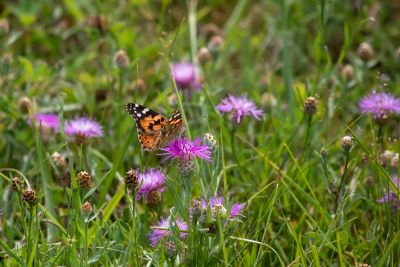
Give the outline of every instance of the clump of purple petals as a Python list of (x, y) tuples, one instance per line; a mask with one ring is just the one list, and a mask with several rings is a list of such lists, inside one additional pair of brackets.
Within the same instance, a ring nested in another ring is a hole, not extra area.
[(85, 117), (81, 117), (69, 121), (66, 123), (65, 130), (66, 135), (70, 136), (71, 137), (75, 136), (89, 138), (102, 136), (103, 134), (102, 126), (96, 121), (92, 119)]
[[(39, 126), (43, 128), (52, 129), (55, 131), (58, 131), (60, 124), (60, 122), (58, 116), (55, 114), (47, 113), (49, 114), (41, 113), (37, 113), (35, 116), (35, 123), (39, 128)], [(33, 121), (29, 121), (30, 125), (32, 122)]]
[(143, 197), (147, 202), (147, 197), (150, 192), (155, 191), (164, 192), (165, 190), (165, 179), (166, 179), (165, 175), (160, 169), (154, 168), (150, 168), (138, 174), (138, 182), (140, 186), (140, 187), (136, 195), (136, 199), (139, 200)]
[(177, 63), (172, 65), (172, 75), (178, 88), (181, 89), (192, 89), (199, 90), (201, 86), (200, 85), (197, 75), (196, 71), (196, 67), (192, 64), (188, 62), (180, 62), (182, 63)]
[[(171, 235), (171, 230), (161, 229), (157, 229), (160, 228), (169, 228), (168, 220), (166, 218), (162, 218), (157, 225), (150, 227), (152, 228), (152, 232), (149, 236), (149, 238), (153, 247), (156, 247), (158, 244), (162, 239)], [(177, 219), (174, 221), (172, 221), (172, 225), (177, 226), (180, 232), (180, 238), (183, 239), (187, 234), (186, 232), (182, 232), (182, 231), (186, 231), (188, 228), (187, 224), (182, 220), (181, 219)]]
[[(399, 198), (394, 191), (390, 188), (390, 191), (384, 195), (385, 196), (379, 199), (378, 200), (379, 203), (390, 203), (394, 209), (399, 208), (400, 208), (400, 200)], [(396, 177), (392, 179), (393, 184), (394, 183), (398, 190), (400, 190), (400, 182)]]
[[(211, 196), (208, 202), (206, 199), (202, 199), (201, 204), (202, 204), (202, 208), (203, 210), (207, 210), (207, 208), (211, 208), (211, 212), (212, 214), (214, 210), (221, 209), (225, 209), (224, 201), (224, 197), (217, 197)], [(241, 203), (234, 203), (231, 208), (229, 215), (229, 219), (233, 219), (241, 214), (241, 212), (243, 209), (245, 205)]]
[(246, 95), (241, 95), (243, 96), (238, 97), (230, 95), (224, 99), (217, 105), (217, 109), (222, 113), (231, 113), (231, 119), (239, 123), (244, 116), (253, 116), (255, 119), (260, 120), (264, 112), (256, 106), (253, 101), (249, 100)]
[(202, 144), (202, 139), (198, 138), (192, 141), (185, 137), (175, 139), (165, 148), (160, 149), (165, 152), (159, 155), (166, 156), (164, 160), (171, 159), (191, 160), (196, 156), (207, 161), (211, 161), (211, 151), (207, 144)]
[(386, 118), (390, 113), (400, 114), (400, 99), (396, 98), (392, 95), (387, 93), (378, 93), (374, 92), (360, 100), (359, 105), (361, 112), (366, 114), (368, 113), (373, 115), (375, 119)]

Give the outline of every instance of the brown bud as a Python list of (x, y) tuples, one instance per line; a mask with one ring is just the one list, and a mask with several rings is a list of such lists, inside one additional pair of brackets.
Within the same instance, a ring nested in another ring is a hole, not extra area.
[(89, 215), (92, 211), (93, 210), (91, 204), (87, 201), (83, 203), (81, 207), (81, 212), (87, 215)]
[(57, 167), (61, 170), (66, 170), (67, 166), (67, 161), (65, 157), (57, 152), (54, 152), (51, 157), (51, 158)]
[(349, 64), (344, 64), (346, 65), (343, 65), (340, 71), (340, 75), (343, 80), (345, 81), (349, 81), (354, 79), (354, 70), (353, 66)]
[(311, 96), (307, 98), (304, 103), (304, 112), (309, 115), (314, 115), (317, 111), (317, 100), (313, 97)]
[(373, 58), (375, 54), (374, 50), (370, 44), (366, 42), (362, 42), (359, 46), (357, 50), (357, 53), (360, 58), (365, 61), (371, 60)]
[(34, 206), (37, 200), (35, 191), (29, 188), (23, 191), (23, 201), (30, 205), (30, 206)]
[(123, 68), (127, 68), (129, 66), (130, 62), (130, 60), (128, 56), (124, 50), (119, 50), (114, 56), (114, 65), (121, 69)]
[(161, 202), (161, 192), (157, 190), (153, 190), (149, 192), (147, 196), (147, 204), (149, 204), (151, 206), (155, 206)]
[(203, 64), (209, 61), (211, 57), (208, 48), (204, 47), (202, 47), (201, 49), (200, 47), (198, 54), (198, 58), (200, 62), (201, 63)]
[(127, 172), (126, 173), (124, 178), (126, 186), (131, 189), (133, 189), (137, 187), (139, 182), (138, 175), (139, 173), (137, 169), (134, 170), (132, 169)]
[(214, 55), (218, 53), (221, 49), (224, 43), (224, 38), (220, 35), (216, 35), (212, 37), (208, 43), (207, 47), (208, 47), (210, 53)]
[(14, 177), (11, 182), (10, 187), (12, 191), (17, 192), (21, 191), (23, 189), (24, 185), (24, 180), (23, 180), (18, 177)]
[(76, 180), (79, 187), (84, 189), (88, 189), (92, 187), (92, 178), (89, 174), (89, 173), (85, 171), (82, 171), (78, 173), (76, 177)]
[(33, 104), (31, 100), (27, 97), (26, 96), (19, 98), (18, 103), (19, 108), (21, 112), (25, 114), (29, 113), (32, 109), (33, 108)]

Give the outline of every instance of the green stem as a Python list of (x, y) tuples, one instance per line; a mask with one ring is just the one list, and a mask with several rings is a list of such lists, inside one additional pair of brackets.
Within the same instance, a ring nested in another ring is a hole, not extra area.
[(350, 155), (350, 151), (346, 151), (345, 158), (345, 164), (343, 174), (342, 173), (340, 184), (337, 192), (335, 198), (335, 204), (334, 209), (336, 214), (337, 213), (338, 205), (339, 198), (341, 194), (342, 188), (343, 187), (345, 183), (343, 182), (346, 180), (347, 176), (348, 166)]
[(85, 266), (88, 266), (88, 216), (85, 215), (84, 221), (85, 225)]

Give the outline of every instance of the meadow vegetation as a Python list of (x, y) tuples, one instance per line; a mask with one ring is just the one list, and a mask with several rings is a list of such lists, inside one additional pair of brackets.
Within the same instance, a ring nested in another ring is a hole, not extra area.
[(143, 1), (20, 0), (0, 2), (0, 266), (358, 266), (400, 266), (399, 134), (400, 94), (400, 1), (351, 0), (347, 1), (274, 0), (268, 1), (227, 0)]

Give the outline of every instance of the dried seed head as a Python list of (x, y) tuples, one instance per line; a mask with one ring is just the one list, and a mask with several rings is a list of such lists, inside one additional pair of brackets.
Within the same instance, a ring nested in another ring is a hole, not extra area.
[(346, 151), (350, 151), (353, 146), (354, 142), (353, 143), (353, 138), (350, 136), (345, 136), (341, 139), (340, 143), (342, 150)]
[(129, 66), (130, 62), (130, 60), (128, 56), (124, 50), (118, 50), (114, 56), (114, 65), (121, 69), (126, 68)]
[(92, 213), (93, 209), (91, 205), (91, 204), (87, 201), (83, 203), (81, 207), (81, 212), (86, 215), (90, 215), (88, 214)]
[(215, 137), (212, 133), (206, 133), (203, 138), (204, 142), (208, 144), (208, 145), (211, 149), (212, 150), (213, 150), (218, 147), (218, 143), (216, 138)]
[(370, 44), (366, 42), (362, 42), (359, 46), (357, 50), (357, 53), (359, 57), (363, 60), (367, 61), (372, 59), (373, 58), (375, 54), (374, 50)]
[(317, 111), (317, 100), (313, 97), (311, 96), (307, 98), (304, 103), (304, 112), (309, 115), (314, 115)]
[(61, 170), (66, 170), (68, 165), (67, 162), (66, 158), (62, 155), (57, 152), (56, 152), (52, 154), (51, 158), (57, 167)]
[(387, 150), (385, 150), (380, 156), (380, 160), (382, 165), (386, 166), (390, 164), (392, 159), (393, 159), (394, 155), (395, 155), (394, 152)]
[(139, 180), (138, 176), (139, 172), (138, 169), (132, 169), (127, 172), (126, 173), (124, 178), (126, 186), (131, 189), (135, 189), (138, 186), (139, 182), (138, 182)]
[(33, 104), (31, 100), (27, 97), (26, 96), (19, 98), (18, 103), (19, 108), (21, 112), (25, 114), (29, 113), (32, 109), (33, 108)]
[(20, 192), (24, 187), (24, 180), (23, 180), (18, 177), (14, 177), (11, 182), (10, 187), (12, 191), (16, 192)]
[(400, 153), (396, 153), (391, 160), (391, 166), (395, 168), (398, 168), (399, 154)]
[(149, 192), (147, 196), (147, 204), (152, 207), (156, 206), (157, 205), (161, 202), (161, 192), (157, 190), (153, 190)]
[(30, 188), (27, 189), (22, 192), (23, 196), (23, 201), (27, 203), (28, 205), (33, 206), (34, 206), (37, 200), (37, 199), (35, 191)]
[(354, 79), (354, 69), (352, 65), (350, 64), (346, 64), (341, 68), (340, 73), (341, 78), (345, 81), (349, 81)]
[(199, 62), (203, 64), (209, 61), (211, 57), (209, 49), (205, 47), (203, 47), (199, 49), (198, 56)]
[(89, 173), (85, 171), (82, 171), (78, 173), (76, 177), (76, 180), (79, 187), (84, 189), (88, 189), (92, 187), (92, 178), (89, 174)]

